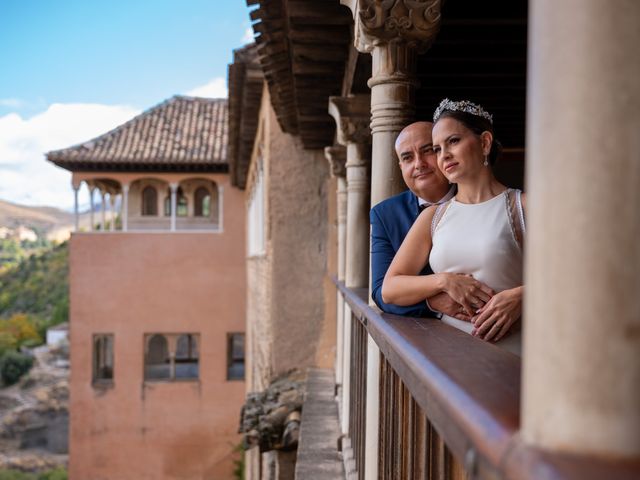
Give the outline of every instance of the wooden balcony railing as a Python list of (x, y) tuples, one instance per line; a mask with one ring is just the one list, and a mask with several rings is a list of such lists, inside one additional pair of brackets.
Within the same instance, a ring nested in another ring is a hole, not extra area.
[(520, 424), (520, 358), (493, 345), (476, 339), (433, 319), (420, 319), (383, 314), (368, 305), (366, 289), (350, 289), (336, 283), (352, 312), (349, 403), (349, 441), (343, 443), (353, 449), (349, 456), (355, 460), (356, 478), (364, 480), (366, 406), (367, 336), (371, 336), (380, 349), (378, 456), (378, 478), (391, 480), (428, 479), (448, 480), (469, 479), (591, 479), (606, 478), (625, 479), (640, 478), (640, 467), (637, 463), (590, 457), (578, 457), (539, 451), (523, 444), (518, 435)]

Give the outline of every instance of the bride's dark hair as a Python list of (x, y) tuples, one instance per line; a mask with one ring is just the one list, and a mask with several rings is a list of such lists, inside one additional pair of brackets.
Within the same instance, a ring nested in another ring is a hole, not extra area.
[(479, 135), (486, 131), (491, 132), (493, 139), (490, 151), (487, 157), (489, 164), (493, 166), (501, 155), (503, 148), (501, 144), (495, 137), (493, 127), (490, 121), (484, 117), (461, 111), (448, 110), (444, 110), (439, 116), (436, 123), (444, 118), (452, 118), (460, 122), (467, 128), (477, 135)]

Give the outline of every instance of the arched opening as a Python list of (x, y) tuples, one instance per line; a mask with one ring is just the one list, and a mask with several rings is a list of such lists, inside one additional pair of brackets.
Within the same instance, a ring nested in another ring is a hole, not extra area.
[(188, 214), (188, 202), (186, 197), (181, 187), (179, 187), (177, 192), (177, 196), (176, 215), (179, 217), (186, 217)]
[(198, 378), (198, 352), (197, 337), (190, 334), (185, 334), (178, 337), (176, 345), (175, 366), (175, 374), (176, 378)]
[(148, 186), (143, 189), (142, 194), (142, 203), (141, 214), (144, 216), (157, 216), (157, 192), (155, 188), (151, 186)]
[[(188, 201), (181, 187), (179, 187), (176, 193), (176, 216), (181, 217), (186, 217), (188, 214)], [(164, 216), (171, 216), (171, 192), (170, 189), (164, 199)]]
[(211, 196), (208, 189), (204, 187), (200, 187), (195, 190), (194, 196), (194, 215), (197, 217), (209, 217), (211, 212)]
[(151, 337), (148, 341), (147, 352), (145, 359), (145, 379), (168, 379), (171, 377), (170, 358), (167, 339), (163, 335), (157, 334)]

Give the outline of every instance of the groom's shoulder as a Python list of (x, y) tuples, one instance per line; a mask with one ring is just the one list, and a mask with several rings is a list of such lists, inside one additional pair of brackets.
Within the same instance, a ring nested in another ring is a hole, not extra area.
[(409, 190), (406, 191), (386, 199), (375, 205), (372, 210), (379, 214), (383, 215), (386, 213), (400, 209), (410, 209), (413, 202), (416, 202), (416, 196)]

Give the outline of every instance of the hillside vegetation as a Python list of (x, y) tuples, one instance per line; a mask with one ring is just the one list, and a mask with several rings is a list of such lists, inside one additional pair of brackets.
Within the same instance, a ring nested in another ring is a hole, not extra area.
[(68, 317), (68, 243), (66, 242), (21, 259), (17, 264), (0, 274), (0, 354), (9, 349), (16, 349), (26, 343), (35, 344), (41, 342), (48, 327), (67, 321)]
[(31, 314), (46, 319), (55, 319), (66, 322), (66, 315), (61, 315), (66, 311), (68, 304), (68, 243), (66, 242), (23, 259), (15, 266), (9, 269), (0, 276), (0, 317), (7, 317), (15, 313), (22, 313)]

